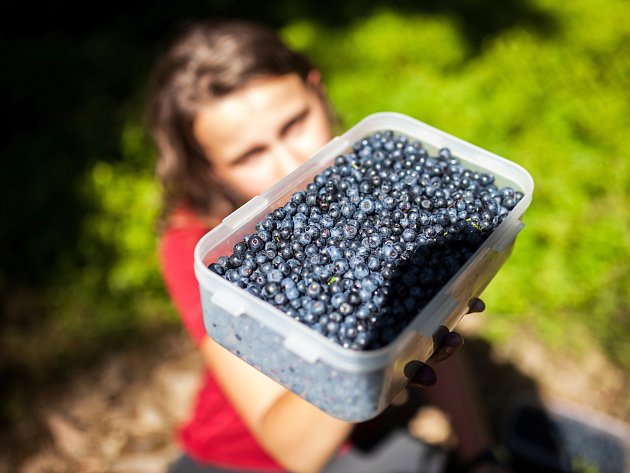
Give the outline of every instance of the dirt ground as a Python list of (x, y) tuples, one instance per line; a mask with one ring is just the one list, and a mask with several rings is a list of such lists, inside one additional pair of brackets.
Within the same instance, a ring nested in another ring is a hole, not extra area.
[[(105, 356), (98, 365), (73, 377), (72, 381), (43, 392), (32, 405), (35, 420), (22, 423), (12, 432), (10, 445), (0, 446), (0, 473), (16, 472), (21, 473), (162, 473), (178, 450), (171, 437), (175, 426), (186, 417), (199, 382), (201, 364), (185, 333), (168, 333), (151, 345)], [(578, 360), (548, 350), (526, 331), (509, 344), (492, 346), (476, 335), (482, 322), (478, 319), (466, 323), (460, 330), (466, 338), (465, 351), (478, 378), (481, 393), (496, 432), (500, 435), (502, 421), (514, 401), (525, 396), (545, 401), (560, 401), (592, 411), (608, 415), (630, 424), (629, 374), (612, 365), (604, 355), (594, 350), (587, 351)], [(442, 434), (428, 431), (427, 436)]]

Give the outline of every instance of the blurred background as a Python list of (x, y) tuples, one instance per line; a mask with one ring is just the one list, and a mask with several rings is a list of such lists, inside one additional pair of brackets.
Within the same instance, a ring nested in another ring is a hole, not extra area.
[(106, 2), (87, 12), (51, 4), (40, 7), (13, 5), (2, 15), (0, 31), (0, 102), (6, 113), (0, 143), (0, 385), (0, 471), (155, 471), (172, 448), (169, 429), (183, 415), (199, 366), (163, 288), (156, 259), (155, 219), (159, 212), (159, 190), (153, 175), (154, 152), (144, 128), (142, 115), (148, 74), (154, 61), (180, 27), (192, 20), (216, 16), (256, 19), (277, 27), (292, 46), (307, 53), (322, 70), (327, 91), (345, 130), (368, 114), (380, 111), (400, 111), (516, 162), (531, 171), (537, 188), (512, 256), (484, 294), (487, 313), (464, 328), (473, 359), (494, 369), (480, 371), (491, 411), (507, 398), (506, 379), (513, 379), (510, 394), (526, 389), (582, 405), (630, 422), (630, 167), (630, 3), (622, 0), (447, 0), (435, 2), (360, 0), (344, 3), (333, 1), (180, 1)]

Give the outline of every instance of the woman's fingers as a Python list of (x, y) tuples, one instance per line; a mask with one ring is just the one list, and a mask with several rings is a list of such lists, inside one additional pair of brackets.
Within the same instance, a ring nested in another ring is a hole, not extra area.
[(469, 301), (468, 307), (469, 306), (468, 314), (473, 313), (483, 312), (485, 309), (485, 303), (480, 299), (478, 298), (474, 298)]
[[(429, 359), (427, 363), (435, 363), (443, 361), (451, 356), (457, 349), (463, 345), (464, 341), (461, 335), (456, 332), (449, 332), (444, 338), (441, 344)], [(480, 298), (474, 298), (470, 300), (468, 314), (482, 312), (485, 310), (485, 304)]]
[[(427, 363), (437, 363), (450, 357), (463, 343), (463, 338), (456, 332), (449, 332), (444, 338), (440, 346), (427, 361)], [(415, 365), (421, 364), (414, 375), (410, 377), (409, 382), (410, 386), (428, 387), (433, 386), (437, 380), (437, 376), (434, 370), (427, 364), (417, 360), (408, 363), (408, 368), (413, 369)]]
[(411, 378), (408, 383), (412, 386), (423, 387), (429, 387), (434, 385), (437, 380), (437, 376), (434, 370), (430, 366), (426, 364), (422, 364), (415, 374)]
[[(464, 342), (463, 336), (456, 332), (449, 332), (444, 337), (441, 344), (438, 348), (427, 361), (427, 363), (437, 363), (446, 360), (462, 346)], [(421, 363), (421, 365), (410, 379), (409, 384), (413, 386), (429, 387), (435, 384), (437, 380), (436, 372), (428, 364), (417, 361), (412, 363)], [(469, 308), (467, 313), (478, 313), (485, 311), (485, 304), (480, 298), (472, 298), (468, 304)]]
[[(427, 363), (435, 363), (449, 358), (457, 349), (463, 345), (464, 341), (461, 335), (456, 332), (449, 332), (444, 338), (438, 348), (429, 359)], [(468, 314), (472, 313), (483, 312), (485, 309), (485, 304), (480, 298), (474, 298), (469, 301)]]
[(445, 360), (449, 358), (456, 350), (462, 346), (464, 342), (463, 337), (459, 333), (455, 332), (449, 332), (444, 338), (441, 344), (438, 348), (432, 355), (427, 362), (430, 363), (437, 363)]

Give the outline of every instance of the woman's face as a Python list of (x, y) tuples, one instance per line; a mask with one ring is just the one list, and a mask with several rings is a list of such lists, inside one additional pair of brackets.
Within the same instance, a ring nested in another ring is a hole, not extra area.
[(216, 180), (245, 201), (264, 191), (308, 160), (311, 155), (331, 139), (331, 125), (324, 104), (315, 87), (309, 87), (295, 74), (254, 80), (244, 88), (202, 106), (195, 118), (193, 125), (193, 134), (211, 162)]

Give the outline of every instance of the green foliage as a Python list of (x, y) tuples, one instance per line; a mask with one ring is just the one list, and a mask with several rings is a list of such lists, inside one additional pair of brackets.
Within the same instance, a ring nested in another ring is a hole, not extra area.
[(389, 10), (378, 10), (341, 30), (326, 28), (307, 22), (296, 22), (283, 29), (289, 41), (312, 55), (325, 72), (328, 92), (347, 128), (369, 113), (388, 110), (403, 112), (510, 159), (526, 167), (534, 177), (536, 188), (532, 205), (525, 217), (526, 228), (518, 239), (513, 255), (484, 295), (492, 312), (498, 314), (489, 325), (487, 336), (505, 339), (520, 324), (530, 325), (554, 345), (586, 325), (597, 342), (626, 366), (630, 366), (630, 322), (627, 315), (630, 310), (630, 155), (626, 136), (630, 126), (630, 25), (624, 20), (630, 13), (630, 5), (621, 1), (581, 1), (565, 4), (543, 1), (534, 2), (538, 10), (555, 19), (553, 30), (543, 32), (518, 26), (485, 39), (479, 51), (471, 50), (451, 16), (430, 14), (402, 14)]
[[(271, 23), (284, 25), (281, 31), (291, 44), (309, 54), (321, 68), (328, 95), (339, 114), (341, 131), (371, 113), (388, 110), (405, 113), (521, 164), (531, 172), (536, 184), (534, 199), (511, 258), (483, 295), (493, 315), (485, 336), (506, 341), (522, 324), (532, 327), (550, 344), (566, 347), (566, 339), (597, 343), (630, 368), (630, 157), (625, 137), (630, 127), (630, 4), (621, 0), (534, 1), (456, 0), (426, 6), (402, 0), (387, 3), (363, 0), (338, 10), (338, 4), (277, 1), (260, 17)], [(157, 46), (173, 30), (173, 17), (205, 16), (205, 9), (190, 3), (178, 10), (171, 4), (158, 4), (139, 26), (126, 14), (111, 14), (98, 29), (75, 32), (81, 39), (51, 29), (40, 41), (15, 33), (0, 45), (5, 62), (22, 66), (8, 69), (0, 79), (0, 97), (13, 113), (0, 163), (0, 189), (5, 205), (2, 210), (0, 289), (3, 303), (0, 370), (17, 378), (25, 373), (42, 379), (151, 327), (177, 323), (161, 281), (156, 256), (155, 218), (159, 210), (159, 189), (153, 177), (153, 151), (141, 125), (142, 95)], [(15, 396), (3, 416), (19, 413)], [(216, 11), (229, 14), (228, 2), (221, 2)]]

